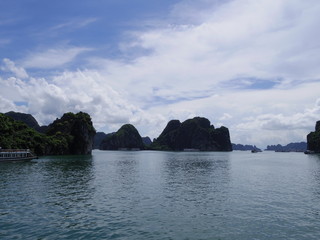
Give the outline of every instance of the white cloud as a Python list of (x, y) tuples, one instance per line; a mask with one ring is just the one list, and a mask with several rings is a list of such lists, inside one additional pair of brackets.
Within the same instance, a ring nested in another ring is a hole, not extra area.
[(1, 112), (5, 113), (6, 112), (12, 111), (16, 111), (17, 108), (15, 104), (11, 101), (7, 99), (2, 97), (1, 95), (0, 98), (0, 106)]
[(228, 114), (229, 113), (225, 113), (222, 115), (223, 116), (218, 119), (221, 121), (232, 119), (232, 115)]
[(8, 71), (14, 74), (16, 77), (21, 78), (27, 78), (28, 76), (28, 75), (24, 68), (20, 67), (17, 67), (15, 63), (9, 59), (5, 58), (3, 61), (4, 65), (0, 67), (1, 70), (4, 71)]
[(59, 47), (57, 48), (52, 48), (47, 50), (31, 53), (23, 60), (22, 65), (26, 68), (31, 68), (48, 69), (62, 67), (71, 62), (80, 54), (91, 50), (90, 48), (78, 47)]
[[(205, 116), (217, 127), (224, 125), (230, 128), (232, 142), (264, 146), (268, 144), (285, 144), (292, 141), (303, 141), (308, 132), (313, 130), (315, 121), (320, 119), (319, 98), (320, 71), (317, 66), (320, 61), (320, 48), (317, 41), (320, 37), (318, 32), (320, 5), (319, 1), (280, 0), (276, 1), (260, 0), (210, 1), (202, 0), (200, 8), (194, 8), (196, 1), (184, 1), (174, 7), (170, 20), (178, 24), (171, 22), (165, 27), (159, 27), (134, 33), (128, 42), (119, 43), (123, 51), (129, 52), (136, 49), (135, 54), (130, 60), (103, 58), (95, 56), (88, 57), (88, 70), (79, 71), (64, 70), (50, 78), (28, 78), (28, 82), (17, 79), (1, 79), (5, 86), (0, 92), (2, 97), (7, 100), (6, 107), (15, 101), (28, 101), (28, 110), (45, 124), (67, 111), (85, 111), (91, 114), (96, 128), (114, 132), (124, 123), (133, 123), (143, 135), (158, 136), (170, 119), (185, 119), (196, 116)], [(68, 69), (68, 63), (74, 62), (80, 54), (91, 49), (84, 47), (73, 47), (67, 46), (30, 54), (23, 62), (24, 68), (39, 68), (44, 69), (59, 68)], [(58, 26), (57, 29), (69, 27), (67, 24)]]
[[(27, 81), (23, 81), (17, 78), (0, 79), (0, 83), (2, 87), (0, 90), (1, 98), (0, 111), (5, 112), (13, 110), (17, 110), (30, 113), (42, 124), (48, 124), (58, 117), (62, 116), (63, 113), (71, 111), (72, 112), (84, 111), (90, 114), (97, 129), (102, 129), (107, 132), (115, 131), (122, 125), (126, 123), (132, 123), (140, 130), (141, 134), (146, 134), (154, 131), (153, 127), (165, 121), (161, 114), (150, 114), (144, 111), (138, 106), (134, 105), (117, 91), (108, 85), (108, 79), (104, 77), (98, 72), (89, 70), (83, 71), (79, 70), (75, 72), (68, 71), (61, 74), (57, 75), (50, 79), (42, 78), (34, 78), (30, 77)], [(26, 106), (18, 106), (15, 102), (26, 102)]]
[(201, 18), (203, 22), (180, 26), (170, 25), (166, 28), (156, 29), (136, 34), (137, 38), (134, 44), (128, 42), (128, 47), (140, 47), (148, 50), (148, 54), (137, 58), (130, 62), (109, 61), (102, 67), (119, 88), (128, 90), (139, 99), (143, 99), (151, 94), (158, 98), (170, 100), (193, 97), (197, 91), (197, 96), (215, 94), (221, 90), (221, 85), (238, 78), (251, 77), (259, 79), (277, 79), (277, 86), (288, 88), (294, 84), (309, 80), (319, 80), (319, 72), (315, 66), (320, 61), (318, 52), (320, 48), (312, 36), (316, 25), (320, 23), (316, 9), (320, 7), (319, 3), (310, 4), (299, 1), (234, 1), (205, 11)]
[(76, 29), (85, 27), (97, 21), (97, 18), (89, 18), (85, 19), (73, 19), (60, 24), (56, 25), (49, 30), (50, 31), (55, 31), (59, 30), (60, 31), (63, 29)]

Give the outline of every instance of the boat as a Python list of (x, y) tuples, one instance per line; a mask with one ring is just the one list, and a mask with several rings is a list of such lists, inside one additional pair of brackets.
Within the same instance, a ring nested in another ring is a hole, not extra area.
[(316, 152), (311, 150), (308, 150), (304, 151), (304, 154), (315, 154)]
[(259, 149), (255, 149), (251, 150), (252, 154), (253, 153), (263, 152)]
[(21, 161), (30, 161), (39, 157), (35, 156), (29, 149), (1, 149), (0, 147), (0, 162), (4, 162)]

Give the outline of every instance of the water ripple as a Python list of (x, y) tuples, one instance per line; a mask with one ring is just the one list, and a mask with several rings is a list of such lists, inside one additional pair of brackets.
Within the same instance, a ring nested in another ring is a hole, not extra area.
[(320, 239), (320, 196), (318, 191), (320, 184), (320, 159), (299, 154), (263, 153), (256, 155), (241, 152), (227, 153), (129, 152), (105, 152), (95, 151), (92, 158), (75, 156), (53, 157), (43, 158), (30, 163), (0, 164), (0, 239), (157, 239), (312, 239)]

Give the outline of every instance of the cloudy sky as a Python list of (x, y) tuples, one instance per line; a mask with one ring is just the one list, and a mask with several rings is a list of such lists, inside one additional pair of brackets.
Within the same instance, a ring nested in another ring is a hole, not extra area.
[(125, 123), (134, 124), (142, 136), (157, 137), (170, 119), (178, 119), (182, 121), (195, 116), (207, 117), (215, 127), (225, 126), (229, 127), (232, 143), (253, 144), (262, 147), (272, 144), (306, 141), (306, 135), (314, 130), (315, 122), (320, 119), (320, 1), (316, 0), (132, 0), (68, 0), (64, 1), (34, 0), (0, 0), (0, 112), (18, 111), (32, 114), (40, 124), (48, 124), (66, 112), (84, 111), (90, 114), (96, 129), (108, 133), (116, 130)]

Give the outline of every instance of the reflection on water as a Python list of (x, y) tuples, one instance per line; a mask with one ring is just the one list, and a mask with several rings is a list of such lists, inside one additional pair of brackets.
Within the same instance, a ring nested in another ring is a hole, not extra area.
[(168, 197), (175, 197), (179, 199), (184, 198), (187, 200), (197, 203), (206, 203), (204, 204), (216, 203), (216, 201), (221, 201), (227, 197), (226, 193), (228, 190), (228, 186), (230, 175), (229, 171), (230, 167), (228, 156), (226, 153), (222, 158), (218, 153), (214, 154), (210, 153), (176, 153), (167, 156), (169, 157), (165, 161), (166, 168), (164, 172), (167, 186), (165, 187)]
[(94, 151), (92, 156), (65, 156), (41, 158), (29, 163), (6, 163), (0, 165), (0, 239), (158, 239), (319, 239), (320, 235), (319, 217), (320, 213), (319, 191), (320, 187), (320, 158), (316, 156), (308, 156), (301, 154), (279, 153), (265, 153), (253, 154), (245, 152), (221, 153), (199, 152), (154, 152), (150, 151), (132, 152), (110, 151)]
[(313, 176), (313, 180), (314, 185), (313, 186), (313, 190), (317, 199), (317, 201), (320, 201), (320, 154), (309, 154), (308, 156), (310, 171), (310, 175)]

